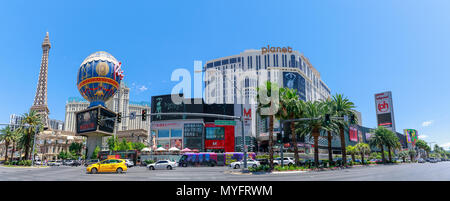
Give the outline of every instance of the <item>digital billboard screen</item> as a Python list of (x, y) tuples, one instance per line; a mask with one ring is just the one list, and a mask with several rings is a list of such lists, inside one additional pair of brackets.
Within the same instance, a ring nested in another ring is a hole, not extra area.
[(77, 113), (76, 118), (76, 124), (77, 128), (76, 130), (78, 134), (83, 133), (94, 131), (98, 130), (97, 129), (97, 120), (98, 112), (97, 108), (93, 108), (93, 109)]
[(101, 132), (102, 131), (110, 133), (113, 133), (114, 131), (115, 120), (116, 114), (103, 108), (100, 108), (100, 115), (99, 117), (101, 120), (100, 124), (98, 126), (100, 127), (98, 128)]
[(388, 92), (386, 92), (375, 94), (375, 103), (377, 119), (378, 126), (382, 126), (387, 128), (393, 131), (395, 131), (394, 113), (393, 108), (392, 94), (389, 90)]
[(284, 87), (286, 87), (292, 89), (296, 89), (299, 96), (301, 100), (306, 101), (305, 80), (305, 78), (298, 73), (294, 72), (283, 72), (283, 79)]

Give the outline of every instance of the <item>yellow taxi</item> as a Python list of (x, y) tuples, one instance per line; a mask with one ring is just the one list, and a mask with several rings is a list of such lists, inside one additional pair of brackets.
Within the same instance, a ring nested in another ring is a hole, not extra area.
[(124, 159), (107, 159), (100, 162), (89, 165), (86, 170), (87, 173), (91, 173), (93, 174), (107, 172), (112, 172), (121, 173), (125, 171), (127, 171), (127, 166)]

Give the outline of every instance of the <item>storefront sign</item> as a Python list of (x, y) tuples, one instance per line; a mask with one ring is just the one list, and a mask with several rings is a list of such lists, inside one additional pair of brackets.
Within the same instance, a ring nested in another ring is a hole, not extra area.
[(208, 149), (223, 149), (225, 148), (224, 144), (225, 140), (205, 140), (205, 148)]
[(152, 123), (152, 129), (157, 129), (169, 127), (181, 127), (181, 124), (179, 123), (173, 122), (169, 122), (171, 123)]

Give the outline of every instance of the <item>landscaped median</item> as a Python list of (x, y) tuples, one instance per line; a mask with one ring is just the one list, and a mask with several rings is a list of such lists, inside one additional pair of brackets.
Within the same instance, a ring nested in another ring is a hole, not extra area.
[(24, 160), (22, 161), (6, 161), (0, 166), (3, 167), (20, 168), (46, 168), (49, 166), (31, 166), (31, 160)]
[[(368, 167), (373, 166), (381, 165), (384, 163), (375, 163), (373, 162), (367, 163), (363, 165), (359, 163), (351, 162), (346, 166), (323, 166), (319, 168), (317, 168), (313, 166), (295, 166), (291, 165), (291, 166), (286, 165), (282, 167), (278, 165), (273, 167), (275, 168), (271, 171), (269, 165), (261, 165), (255, 168), (249, 167), (249, 171), (248, 173), (244, 173), (241, 171), (226, 171), (226, 173), (240, 175), (248, 175), (255, 174), (253, 175), (264, 174), (282, 174), (289, 173), (296, 174), (309, 172), (314, 171), (325, 171), (338, 170), (355, 167), (356, 168)], [(388, 164), (399, 164), (401, 163), (397, 163), (393, 162), (395, 163), (385, 163)]]

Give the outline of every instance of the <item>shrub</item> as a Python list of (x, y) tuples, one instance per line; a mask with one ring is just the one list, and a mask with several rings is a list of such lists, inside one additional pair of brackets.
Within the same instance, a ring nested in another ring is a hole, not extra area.
[[(255, 168), (251, 167), (249, 167), (249, 171), (252, 172), (268, 172), (270, 170), (270, 166), (268, 165), (261, 165)], [(277, 165), (275, 168), (278, 167)]]
[(144, 160), (144, 162), (146, 165), (154, 163), (154, 160)]

